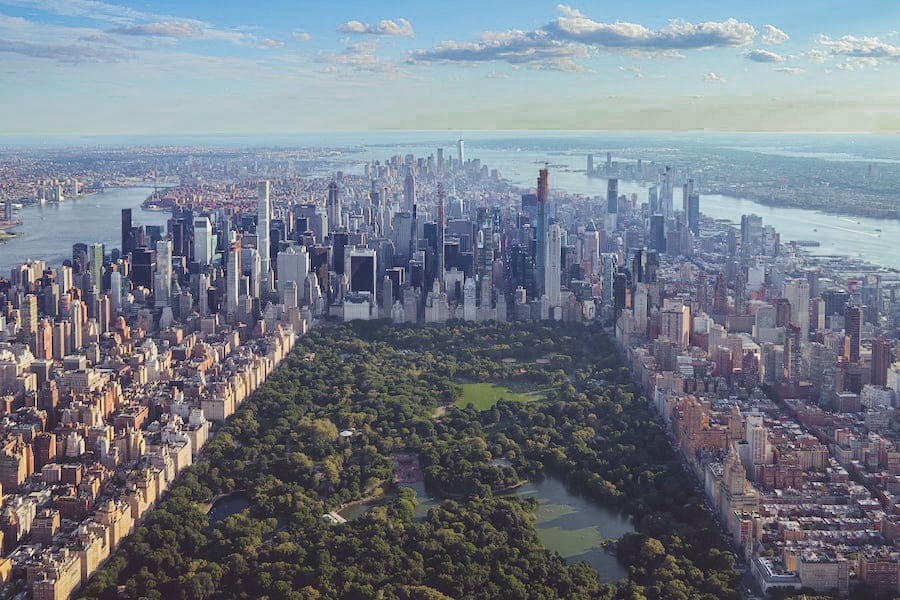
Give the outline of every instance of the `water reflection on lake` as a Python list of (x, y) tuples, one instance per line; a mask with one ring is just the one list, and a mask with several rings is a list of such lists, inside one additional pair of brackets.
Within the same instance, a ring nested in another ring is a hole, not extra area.
[[(548, 475), (544, 480), (525, 484), (508, 493), (512, 495), (534, 498), (539, 504), (536, 516), (536, 528), (542, 544), (550, 550), (558, 553), (569, 563), (584, 561), (597, 570), (601, 582), (613, 582), (627, 577), (628, 570), (618, 562), (613, 552), (602, 546), (604, 539), (616, 539), (634, 530), (630, 517), (623, 513), (610, 509), (568, 490), (562, 480)], [(418, 503), (415, 513), (416, 520), (424, 519), (430, 509), (439, 505), (440, 501), (432, 497), (426, 492), (424, 482), (398, 484), (416, 491)], [(350, 522), (363, 515), (373, 507), (386, 504), (396, 497), (396, 493), (392, 492), (384, 496), (365, 502), (349, 506), (338, 513)]]

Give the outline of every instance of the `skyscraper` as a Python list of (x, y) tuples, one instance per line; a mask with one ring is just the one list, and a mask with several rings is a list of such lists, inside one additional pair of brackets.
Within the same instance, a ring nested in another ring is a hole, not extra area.
[(615, 177), (608, 180), (607, 191), (607, 214), (616, 214), (618, 211), (618, 181)]
[(436, 247), (437, 255), (437, 262), (436, 275), (441, 289), (443, 289), (446, 264), (445, 261), (445, 246), (444, 242), (445, 220), (444, 191), (442, 183), (438, 183), (437, 189), (438, 201), (438, 214)]
[(238, 300), (238, 290), (241, 273), (241, 250), (240, 241), (233, 239), (229, 242), (227, 255), (226, 278), (226, 315), (230, 318), (237, 314)]
[(406, 205), (410, 211), (416, 203), (416, 182), (414, 173), (411, 170), (406, 176), (404, 182), (404, 196)]
[(544, 283), (544, 273), (546, 253), (545, 251), (546, 219), (546, 204), (549, 192), (549, 172), (547, 168), (539, 170), (539, 176), (537, 182), (537, 195), (538, 213), (535, 234), (536, 247), (535, 258), (535, 285), (538, 298), (542, 295)]
[(872, 384), (878, 386), (887, 386), (887, 380), (888, 370), (892, 362), (890, 345), (883, 336), (878, 336), (872, 343), (871, 380)]
[(206, 216), (195, 218), (193, 226), (194, 230), (194, 261), (203, 266), (212, 264), (213, 247), (212, 240), (212, 230), (210, 221)]
[(561, 270), (561, 235), (559, 223), (554, 222), (549, 225), (547, 229), (545, 247), (546, 257), (544, 275), (544, 292), (547, 296), (550, 307), (555, 307), (560, 306), (561, 302), (560, 286)]
[(852, 363), (858, 363), (860, 356), (861, 316), (861, 310), (859, 306), (849, 305), (845, 309), (844, 313), (845, 327), (845, 346), (844, 357)]
[(458, 153), (459, 167), (461, 168), (465, 165), (464, 147), (464, 142), (461, 138), (458, 141)]
[(257, 245), (260, 261), (260, 286), (261, 292), (268, 292), (271, 287), (270, 278), (270, 233), (272, 208), (270, 198), (270, 185), (268, 180), (258, 182), (257, 227)]
[(786, 281), (783, 288), (783, 296), (789, 300), (791, 307), (790, 322), (798, 326), (801, 332), (801, 339), (805, 341), (809, 328), (809, 284), (806, 278), (801, 279), (794, 279)]
[(350, 291), (355, 293), (366, 292), (370, 293), (374, 299), (376, 293), (377, 271), (377, 260), (376, 251), (372, 249), (362, 248), (348, 248), (345, 260), (345, 270), (349, 279), (349, 287)]
[(157, 269), (154, 281), (154, 304), (157, 308), (170, 305), (172, 274), (172, 242), (168, 240), (160, 240), (156, 244)]
[(132, 209), (126, 208), (121, 210), (121, 250), (123, 255), (127, 256), (131, 250), (133, 250), (136, 244), (134, 242), (132, 219)]
[(327, 203), (327, 216), (330, 228), (334, 231), (342, 226), (342, 208), (340, 196), (340, 189), (336, 181), (331, 181), (328, 186)]
[(103, 283), (102, 278), (104, 258), (104, 244), (97, 242), (92, 244), (89, 249), (89, 270), (91, 277), (91, 284), (99, 291), (103, 291)]

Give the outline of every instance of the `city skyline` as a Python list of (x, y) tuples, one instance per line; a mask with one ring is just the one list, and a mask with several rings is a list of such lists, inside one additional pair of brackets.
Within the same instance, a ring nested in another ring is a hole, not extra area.
[(7, 122), (0, 135), (45, 134), (238, 133), (406, 129), (532, 129), (900, 132), (893, 102), (900, 90), (900, 78), (892, 76), (900, 64), (900, 7), (879, 1), (861, 5), (797, 3), (751, 7), (736, 2), (642, 3), (638, 6), (604, 7), (527, 2), (510, 11), (505, 7), (464, 2), (436, 6), (399, 2), (377, 7), (353, 1), (325, 9), (275, 2), (255, 11), (237, 4), (153, 2), (152, 7), (95, 1), (7, 0), (0, 3), (0, 53), (5, 54), (0, 105), (17, 118)]

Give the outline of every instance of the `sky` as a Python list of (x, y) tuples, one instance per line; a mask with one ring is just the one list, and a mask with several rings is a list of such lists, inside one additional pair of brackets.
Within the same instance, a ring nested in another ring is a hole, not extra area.
[(176, 0), (110, 3), (98, 0), (0, 0), (0, 135), (286, 133), (313, 131), (418, 130), (496, 130), (837, 131), (900, 133), (900, 3), (896, 0), (711, 0), (705, 1), (609, 0), (564, 4), (554, 2), (473, 0), (416, 1)]

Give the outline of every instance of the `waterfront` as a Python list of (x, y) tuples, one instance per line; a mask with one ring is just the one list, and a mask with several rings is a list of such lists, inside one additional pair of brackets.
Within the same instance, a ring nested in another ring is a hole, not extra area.
[(140, 187), (122, 188), (107, 188), (106, 192), (66, 199), (63, 203), (49, 203), (42, 205), (27, 205), (16, 213), (16, 218), (22, 220), (23, 224), (13, 230), (22, 236), (0, 243), (0, 274), (7, 278), (13, 267), (32, 259), (45, 260), (50, 266), (58, 266), (65, 260), (71, 258), (73, 244), (99, 242), (105, 243), (108, 249), (121, 247), (121, 208), (132, 208), (134, 225), (159, 225), (164, 227), (169, 216), (168, 212), (143, 211), (140, 206), (154, 188)]

